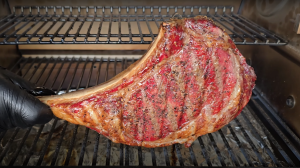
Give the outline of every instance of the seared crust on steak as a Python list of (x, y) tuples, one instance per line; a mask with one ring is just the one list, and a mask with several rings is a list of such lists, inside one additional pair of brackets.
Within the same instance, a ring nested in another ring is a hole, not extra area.
[(50, 106), (56, 116), (72, 123), (86, 126), (102, 134), (116, 143), (123, 143), (129, 145), (151, 147), (160, 147), (183, 142), (188, 148), (198, 136), (216, 131), (227, 124), (239, 114), (250, 98), (256, 77), (253, 68), (247, 65), (244, 58), (228, 35), (208, 18), (200, 16), (194, 18), (176, 19), (162, 23), (156, 40), (152, 42), (147, 53), (139, 60), (110, 80), (97, 86), (82, 90), (61, 95), (40, 97), (41, 101)]

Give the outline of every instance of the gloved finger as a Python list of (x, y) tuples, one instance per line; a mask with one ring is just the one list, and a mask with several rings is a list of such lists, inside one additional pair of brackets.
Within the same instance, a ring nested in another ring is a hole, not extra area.
[(1, 67), (0, 70), (0, 74), (4, 76), (5, 78), (9, 80), (14, 84), (18, 86), (19, 88), (24, 89), (30, 91), (35, 90), (33, 89), (37, 86), (35, 84), (23, 79), (23, 78), (5, 69)]
[(44, 124), (48, 122), (53, 118), (53, 114), (49, 106), (48, 106), (35, 97), (31, 95), (27, 94), (27, 98), (26, 99), (20, 108), (22, 111), (23, 109), (22, 116), (22, 120), (26, 123), (27, 127), (30, 126), (32, 126), (36, 124)]
[(0, 107), (5, 107), (5, 111), (1, 111), (6, 113), (5, 115), (1, 114), (1, 117), (6, 116), (6, 121), (0, 123), (0, 125), (3, 129), (7, 129), (15, 127), (19, 127), (23, 128), (35, 125), (36, 124), (44, 124), (48, 122), (53, 118), (53, 114), (49, 107), (45, 104), (32, 95), (28, 94), (25, 90), (20, 90), (17, 86), (13, 85), (7, 89), (4, 89), (0, 91), (1, 96), (2, 100), (0, 102)]
[(2, 74), (5, 78), (9, 80), (14, 84), (18, 86), (20, 88), (25, 90), (29, 93), (35, 96), (42, 96), (51, 95), (55, 95), (55, 92), (50, 89), (43, 87), (36, 87), (36, 85), (35, 84), (30, 82), (15, 74), (9, 71), (4, 69), (5, 68), (0, 68), (0, 74)]

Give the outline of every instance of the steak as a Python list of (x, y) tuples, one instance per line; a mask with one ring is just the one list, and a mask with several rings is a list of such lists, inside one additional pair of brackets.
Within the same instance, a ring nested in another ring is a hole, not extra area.
[(114, 142), (135, 146), (154, 147), (160, 147), (183, 142), (187, 148), (199, 136), (216, 131), (238, 116), (243, 108), (249, 101), (256, 78), (253, 68), (246, 64), (245, 59), (239, 51), (229, 36), (211, 20), (200, 15), (194, 18), (171, 19), (171, 21), (162, 23), (156, 40), (152, 42), (147, 53), (139, 60), (110, 80), (97, 86), (82, 90), (61, 95), (38, 97), (41, 101), (50, 106), (55, 116), (75, 124), (86, 126), (105, 136)]

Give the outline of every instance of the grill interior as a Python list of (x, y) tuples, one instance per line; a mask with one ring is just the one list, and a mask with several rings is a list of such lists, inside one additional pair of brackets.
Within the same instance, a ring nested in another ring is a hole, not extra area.
[[(72, 124), (56, 118), (44, 125), (38, 125), (25, 129), (16, 128), (0, 133), (0, 166), (23, 165), (34, 166), (67, 165), (80, 166), (91, 165), (114, 166), (224, 166), (270, 167), (300, 166), (300, 141), (267, 102), (255, 89), (249, 103), (238, 117), (217, 132), (201, 136), (188, 149), (180, 144), (159, 148), (152, 148), (136, 147), (113, 143), (105, 137), (86, 127)], [(161, 23), (173, 17), (193, 17), (199, 15), (204, 15), (211, 18), (219, 26), (227, 32), (236, 44), (285, 45), (287, 41), (242, 16), (235, 13), (232, 6), (80, 6), (76, 7), (68, 6), (17, 6), (13, 8), (12, 14), (0, 18), (0, 44), (103, 44), (102, 49), (106, 50), (107, 44), (140, 44), (150, 44), (156, 37)], [(62, 94), (94, 86), (110, 79), (136, 61), (136, 57), (130, 58), (123, 53), (116, 58), (109, 57), (94, 57), (80, 56), (84, 51), (79, 52), (73, 57), (44, 57), (47, 52), (37, 47), (39, 51), (25, 48), (24, 55), (9, 70), (40, 86), (51, 88), (58, 94)], [(113, 50), (125, 45), (113, 45)], [(26, 53), (32, 55), (37, 57), (24, 57)], [(26, 46), (43, 46), (41, 45), (22, 45)]]
[[(244, 166), (251, 167), (262, 166), (267, 167), (300, 166), (300, 155), (297, 150), (300, 146), (299, 140), (277, 115), (254, 90), (253, 96), (248, 104), (239, 116), (227, 125), (217, 132), (201, 136), (194, 142), (190, 148), (186, 148), (180, 144), (159, 148), (155, 148), (151, 149), (142, 147), (136, 147), (113, 143), (109, 140), (96, 132), (85, 127), (72, 124), (56, 118), (44, 125), (35, 126), (25, 129), (17, 128), (0, 133), (0, 162), (2, 166), (11, 165), (26, 165), (33, 166), (40, 165), (44, 166), (49, 165), (96, 165), (117, 166), (121, 165), (150, 166)], [(35, 83), (40, 86), (44, 86), (54, 89), (57, 94), (61, 94), (93, 86), (108, 80), (125, 69), (136, 60), (125, 58), (120, 59), (116, 58), (107, 59), (103, 58), (72, 58), (68, 57), (62, 58), (26, 58), (22, 57), (10, 70), (28, 80)]]
[(127, 6), (80, 6), (76, 7), (64, 6), (18, 6), (13, 8), (13, 13), (0, 19), (0, 44), (94, 44), (103, 44), (107, 43), (114, 44), (118, 43), (123, 44), (150, 44), (157, 35), (160, 24), (164, 21), (168, 21), (175, 13), (180, 13), (174, 17), (194, 17), (198, 15), (204, 15), (210, 17), (218, 25), (227, 32), (236, 44), (256, 44), (279, 45), (286, 45), (286, 41), (268, 30), (237, 14), (233, 13), (233, 6)]

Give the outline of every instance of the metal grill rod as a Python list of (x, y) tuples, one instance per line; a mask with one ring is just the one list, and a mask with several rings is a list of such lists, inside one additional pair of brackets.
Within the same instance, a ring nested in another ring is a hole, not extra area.
[(228, 127), (234, 139), (237, 143), (238, 146), (240, 150), (243, 154), (248, 163), (250, 167), (254, 167), (254, 166), (251, 161), (249, 156), (245, 150), (242, 146), (240, 141), (235, 133), (232, 128), (230, 122), (227, 127)]
[[(121, 43), (122, 42), (121, 35), (121, 17), (119, 14), (118, 21), (118, 42)], [(120, 10), (120, 9), (119, 8), (119, 10)]]
[[(267, 43), (270, 41), (265, 37), (261, 35), (254, 30), (249, 27), (248, 27), (244, 24), (240, 22), (231, 16), (226, 14), (223, 15), (229, 18), (234, 21), (234, 23), (241, 25), (243, 27), (249, 31), (253, 33), (262, 40), (266, 42)], [(220, 14), (219, 17), (220, 15), (223, 19), (224, 17), (223, 18)]]
[[(132, 39), (132, 35), (131, 28), (129, 15), (127, 15), (128, 26), (129, 36), (129, 42), (131, 43), (134, 41)], [(127, 14), (128, 12), (128, 7), (127, 9)], [(127, 61), (127, 60), (126, 59), (126, 61)]]
[(166, 147), (163, 147), (164, 154), (166, 163), (166, 166), (170, 166), (170, 162), (167, 149)]
[(13, 16), (14, 16), (14, 13), (13, 13), (9, 15), (5, 17), (4, 16), (1, 20), (0, 18), (0, 23), (6, 20), (7, 20)]
[[(40, 80), (42, 76), (49, 64), (52, 59), (53, 61), (53, 57), (52, 57), (48, 59), (46, 64), (42, 70), (39, 76), (35, 82), (33, 82), (37, 84), (39, 80)], [(38, 69), (37, 67), (36, 69)], [(42, 86), (44, 86), (43, 84)]]
[[(97, 161), (97, 155), (99, 143), (100, 134), (97, 134), (96, 136), (94, 150), (93, 156), (92, 165), (95, 166)], [(103, 61), (102, 57), (100, 60), (98, 69), (96, 77), (96, 85), (98, 85), (99, 78), (100, 74), (101, 66)]]
[[(29, 35), (27, 41), (26, 39), (27, 43), (30, 43), (30, 41), (32, 38), (33, 37), (37, 37), (37, 33), (49, 22), (44, 21), (44, 23), (33, 32), (34, 33)], [(55, 14), (51, 16), (50, 19), (51, 20), (54, 16), (55, 18)], [(39, 38), (39, 43), (41, 39), (42, 38)], [(21, 37), (24, 35), (19, 36)], [(48, 16), (47, 14), (46, 16)], [(40, 20), (42, 20), (41, 18)], [(28, 33), (28, 30), (27, 31)]]
[[(98, 43), (99, 42), (100, 32), (101, 31), (104, 18), (104, 17), (102, 14), (100, 22), (97, 33), (96, 39), (96, 43)], [(103, 10), (104, 12), (104, 7)]]
[[(58, 155), (65, 133), (68, 123), (67, 121), (64, 121), (63, 126), (64, 124), (63, 129), (61, 133), (61, 136), (58, 143), (56, 148), (52, 159), (51, 166), (54, 166), (56, 162)], [(77, 63), (75, 68), (76, 70), (76, 71), (73, 72), (75, 73), (73, 73), (71, 81), (70, 81), (68, 86), (66, 90), (66, 93), (68, 93), (71, 87), (72, 82), (73, 83), (78, 66), (80, 62), (81, 58), (80, 57)]]
[[(29, 150), (28, 154), (27, 154), (25, 159), (23, 163), (23, 165), (27, 165), (31, 156), (32, 156), (33, 152), (32, 152), (36, 145), (40, 135), (45, 125), (41, 125), (36, 136), (35, 137), (35, 138), (32, 144), (30, 149)], [(58, 60), (62, 60), (60, 58), (56, 58), (58, 59), (55, 59), (54, 63), (51, 69), (50, 70), (49, 75), (47, 75), (47, 77), (45, 81), (43, 82), (42, 86), (46, 85), (45, 84), (49, 79), (53, 71), (55, 66), (56, 66)], [(55, 81), (53, 81), (51, 89), (53, 86)], [(58, 72), (57, 75), (56, 80), (59, 74)], [(40, 80), (41, 75), (39, 78)], [(12, 161), (11, 164), (13, 164)], [(41, 74), (42, 76), (42, 73)]]
[(13, 133), (13, 134), (5, 146), (0, 155), (0, 163), (1, 163), (11, 144), (15, 138), (20, 129), (21, 128), (16, 128), (14, 132)]
[(142, 149), (139, 145), (138, 148), (138, 156), (139, 166), (143, 166), (142, 152)]
[(151, 150), (152, 161), (152, 165), (155, 166), (156, 166), (156, 160), (155, 153), (155, 149), (153, 148), (149, 149)]
[[(129, 146), (127, 145), (125, 145), (125, 166), (128, 166), (129, 164)], [(128, 61), (126, 57), (125, 60), (124, 70), (125, 69), (127, 69), (128, 65)], [(134, 59), (133, 62), (131, 63), (134, 63)]]
[[(266, 123), (267, 124), (275, 130), (277, 134), (277, 141), (282, 141), (285, 146), (292, 154), (297, 160), (299, 164), (300, 162), (300, 155), (298, 151), (294, 149), (294, 148), (289, 141), (290, 140), (295, 144), (300, 144), (298, 137), (287, 127), (279, 116), (276, 116), (276, 112), (274, 111), (270, 108), (266, 106), (268, 113), (260, 107), (257, 101), (257, 100), (251, 98), (249, 104), (253, 104), (252, 103), (256, 106), (255, 108), (260, 112), (254, 113), (264, 118), (263, 118)], [(261, 102), (266, 103), (265, 100), (264, 100), (259, 97), (258, 98)], [(284, 132), (278, 131), (281, 129), (285, 131), (285, 134), (282, 133)], [(274, 120), (270, 119), (270, 117), (275, 119)]]
[(31, 56), (30, 58), (26, 59), (25, 60), (23, 63), (23, 64), (20, 68), (20, 69), (16, 70), (18, 71), (14, 73), (16, 74), (20, 74), (18, 73), (25, 67), (26, 63), (30, 60), (32, 60)]
[(229, 144), (225, 137), (225, 135), (224, 135), (222, 130), (220, 129), (218, 132), (220, 135), (225, 145), (228, 150), (228, 152), (232, 160), (235, 165), (235, 166), (240, 167), (240, 165), (237, 159), (232, 150), (232, 149)]
[[(11, 69), (10, 67), (10, 71), (12, 71), (13, 73), (13, 71), (17, 65), (20, 65), (20, 62), (23, 61), (23, 57), (22, 57), (19, 59), (18, 60), (12, 67)], [(17, 73), (18, 72), (14, 73), (17, 74)]]
[[(139, 166), (143, 166), (142, 152), (142, 150), (141, 146), (138, 146), (138, 154)], [(132, 65), (135, 61), (134, 58), (132, 58)]]
[(278, 41), (276, 42), (279, 43), (285, 41), (285, 40), (280, 37), (276, 36), (278, 35), (272, 34), (270, 32), (263, 28), (257, 25), (253, 22), (244, 18), (243, 16), (232, 13), (232, 15), (236, 17), (236, 18), (241, 20), (249, 25), (249, 26), (254, 27), (255, 27), (261, 31), (268, 35), (272, 38)]
[[(69, 19), (69, 17), (67, 20), (63, 22), (51, 37), (49, 40), (50, 40), (50, 43), (54, 43), (54, 38), (57, 37), (57, 36), (61, 29), (62, 29)], [(58, 19), (57, 21), (59, 21)]]
[(146, 19), (146, 14), (144, 17), (146, 21), (147, 26), (151, 36), (153, 42), (154, 38), (154, 35), (153, 34), (150, 26), (147, 18)]
[[(120, 161), (119, 165), (122, 166), (124, 165), (124, 144), (120, 143)], [(122, 62), (122, 71), (124, 71), (125, 67), (125, 60), (123, 57)]]
[(153, 19), (154, 20), (157, 27), (159, 29), (160, 26), (157, 21), (154, 15), (152, 15)]
[(92, 22), (90, 24), (84, 39), (84, 42), (87, 42), (88, 40), (89, 35), (90, 37), (90, 32), (96, 18), (96, 16), (94, 16), (94, 18)]
[[(34, 75), (42, 63), (46, 58), (47, 57), (43, 57), (42, 60), (41, 58), (37, 66), (35, 68), (34, 66), (34, 71), (33, 71), (31, 76), (28, 81), (31, 81)], [(27, 74), (29, 70), (28, 70), (26, 74), (25, 73), (23, 77), (25, 77)], [(34, 61), (32, 65), (29, 69), (31, 69), (34, 64)]]
[[(41, 17), (41, 18), (28, 28), (21, 35), (17, 35), (16, 31), (9, 35), (4, 34), (9, 30), (3, 32), (0, 36), (6, 38), (0, 42), (2, 44), (40, 44), (38, 43), (47, 44), (52, 43), (59, 44), (57, 43), (75, 44), (73, 43), (82, 44), (99, 43), (103, 44), (108, 43), (115, 44), (119, 43), (126, 44), (150, 44), (150, 41), (145, 41), (143, 37), (151, 37), (152, 41), (156, 35), (152, 31), (149, 22), (154, 20), (156, 25), (158, 26), (157, 19), (154, 17), (161, 17), (160, 21), (165, 21), (163, 17), (170, 18), (169, 9), (175, 9), (175, 13), (178, 9), (182, 9), (184, 17), (192, 17), (195, 15), (194, 8), (199, 10), (198, 14), (206, 15), (212, 17), (232, 33), (231, 37), (236, 44), (256, 44), (279, 45), (285, 45), (287, 42), (275, 35), (252, 22), (245, 19), (233, 13), (233, 8), (224, 6), (182, 6), (160, 7), (140, 6), (136, 7), (132, 6), (128, 7), (124, 6), (118, 7), (94, 7), (83, 7), (85, 6), (77, 7), (79, 15), (73, 15), (72, 11), (73, 7), (49, 6), (51, 7), (21, 7), (22, 11), (22, 14), (11, 19), (3, 20), (8, 22), (3, 25), (6, 25), (13, 20), (17, 20), (17, 24), (13, 24), (9, 29), (11, 29), (23, 21), (27, 22), (16, 30), (20, 30), (31, 21), (26, 18), (30, 16), (34, 18)], [(40, 22), (45, 16), (40, 14), (36, 15), (23, 15), (23, 10), (29, 8), (46, 9), (46, 16), (48, 16), (48, 8), (54, 9), (54, 16), (57, 16), (56, 9), (62, 9), (62, 13), (58, 19), (54, 19), (53, 16), (45, 21), (43, 25), (38, 28), (38, 31), (49, 22), (53, 22), (51, 26), (47, 29), (43, 35), (36, 35), (37, 31), (28, 35), (27, 32)], [(129, 34), (121, 34), (121, 17), (128, 17), (122, 21), (127, 21), (129, 30), (131, 20), (137, 23), (139, 34)], [(82, 22), (76, 34), (69, 34), (70, 27), (64, 35), (60, 35), (59, 31), (63, 28), (67, 21), (71, 21), (73, 26), (76, 21), (80, 21)], [(103, 21), (109, 22), (109, 29), (108, 34), (100, 34)], [(118, 34), (111, 34), (111, 29), (112, 21), (118, 21)], [(100, 21), (97, 34), (91, 34), (90, 31), (94, 22), (95, 21)], [(85, 22), (91, 22), (91, 23), (86, 34), (79, 34), (80, 30)], [(150, 34), (142, 34), (140, 21), (145, 21)], [(49, 34), (49, 32), (59, 21), (63, 22), (53, 34)], [(70, 15), (64, 15), (64, 9), (66, 8), (70, 9), (71, 13)], [(243, 33), (238, 33), (227, 26), (224, 23), (231, 25), (231, 26)], [(86, 15), (81, 15), (79, 10), (83, 8), (87, 10)], [(12, 36), (17, 37), (14, 42), (5, 41)], [(132, 41), (130, 37), (140, 37), (141, 41)], [(137, 15), (137, 9), (143, 9), (143, 15)], [(74, 37), (72, 41), (66, 42), (64, 37)], [(41, 41), (44, 36), (51, 37), (49, 41)], [(113, 9), (118, 9), (120, 12), (116, 15), (112, 14)], [(94, 10), (95, 15), (89, 15), (88, 12), (91, 8)], [(162, 8), (167, 10), (167, 15), (162, 15), (161, 12)], [(153, 8), (159, 10), (159, 15), (153, 14)], [(151, 9), (151, 15), (145, 14), (145, 9)], [(96, 41), (89, 41), (87, 37), (96, 37)], [(111, 41), (109, 37), (117, 37), (119, 41)], [(129, 37), (130, 41), (122, 41), (121, 37)], [(97, 15), (97, 9), (102, 9), (102, 15)], [(55, 37), (62, 37), (61, 41), (53, 41)], [(248, 41), (246, 42), (243, 36), (248, 37), (252, 40), (252, 42)], [(121, 13), (121, 9), (126, 9), (127, 14), (125, 15)], [(129, 14), (129, 9), (133, 9), (135, 13), (134, 15)], [(39, 37), (38, 41), (29, 41), (34, 37)], [(18, 41), (22, 37), (27, 37), (27, 41)], [(99, 37), (106, 37), (106, 41), (99, 41)], [(191, 14), (186, 14), (185, 10), (190, 8)], [(230, 15), (225, 13), (226, 9), (231, 9)], [(219, 8), (223, 9), (223, 15), (218, 13)], [(201, 13), (201, 8), (206, 9), (206, 14)], [(84, 37), (83, 41), (79, 40), (78, 42), (76, 39), (78, 37)], [(235, 40), (236, 37), (240, 38), (244, 41), (240, 42)], [(106, 15), (104, 10), (110, 10), (110, 14)], [(270, 42), (269, 38), (277, 40), (276, 42)], [(210, 12), (210, 8), (215, 8), (214, 12)], [(267, 35), (266, 37), (261, 35), (262, 32)], [(258, 40), (262, 40), (264, 42), (258, 42)], [(67, 17), (66, 19), (62, 19), (62, 17)], [(76, 17), (76, 19), (72, 19), (71, 17)], [(253, 35), (249, 33), (248, 32), (254, 33)], [(82, 19), (78, 17), (85, 17)], [(94, 17), (91, 19), (87, 17)]]
[[(142, 32), (139, 21), (137, 14), (135, 15), (138, 27), (139, 33), (140, 33), (141, 43), (145, 42), (144, 41), (144, 40)], [(136, 12), (136, 7), (135, 9), (135, 14)]]
[[(24, 78), (26, 75), (27, 75), (29, 71), (37, 60), (38, 60), (38, 57), (34, 58), (36, 59), (33, 59), (29, 67), (25, 73), (20, 76)], [(25, 64), (24, 63), (24, 65), (25, 65)]]
[[(110, 15), (109, 24), (108, 32), (107, 39), (107, 43), (111, 42), (110, 41), (111, 32), (112, 20), (112, 14)], [(112, 13), (112, 10), (111, 11)]]
[[(15, 162), (25, 142), (32, 128), (33, 127), (29, 127), (26, 132), (24, 136), (23, 137), (21, 142), (17, 148), (16, 152), (13, 154), (11, 158), (12, 158), (9, 163), (9, 166), (13, 166), (13, 165)], [(42, 74), (48, 65), (50, 60), (51, 60), (50, 58), (47, 62), (46, 66), (43, 68), (42, 72), (36, 81), (36, 82), (33, 83), (37, 83), (40, 79), (42, 75)], [(29, 80), (30, 82), (32, 79), (32, 78), (34, 75), (37, 69), (40, 67), (41, 63), (41, 61), (38, 66), (37, 66), (35, 70), (32, 74)]]
[(269, 166), (267, 164), (260, 154), (250, 138), (246, 132), (237, 118), (235, 119), (234, 120), (238, 126), (239, 127), (240, 127), (243, 134), (245, 138), (246, 138), (250, 145), (257, 157), (260, 162), (260, 164), (261, 162), (264, 167), (265, 167)]
[(214, 139), (215, 138), (213, 138), (211, 133), (209, 133), (208, 136), (210, 140), (211, 141), (215, 151), (222, 166), (222, 167), (226, 167), (226, 165), (221, 155), (219, 148), (218, 148)]
[[(41, 40), (46, 36), (50, 36), (48, 34), (50, 30), (54, 27), (61, 18), (63, 16), (61, 16), (56, 20), (55, 20), (43, 34), (44, 35), (39, 35), (39, 37), (38, 42), (41, 43), (46, 43)], [(53, 15), (56, 16), (56, 13)]]
[[(275, 148), (272, 148), (276, 150), (277, 149), (285, 160), (290, 166), (295, 166), (295, 164), (287, 154), (278, 143), (276, 139), (272, 136), (270, 132), (264, 127), (262, 127), (262, 129), (263, 133), (267, 136), (270, 141), (274, 144)], [(252, 116), (254, 117), (261, 127), (262, 126), (263, 126), (263, 124), (257, 116), (253, 115)], [(253, 114), (253, 112), (249, 107), (248, 109), (250, 113), (251, 111), (251, 114)]]
[[(78, 28), (76, 33), (73, 39), (73, 43), (74, 42), (78, 41), (76, 40), (79, 35), (80, 32), (84, 23), (84, 22), (83, 20), (79, 26), (79, 28)], [(88, 16), (84, 17), (87, 18), (87, 17)]]
[[(13, 163), (14, 165), (16, 158), (17, 160), (17, 157), (21, 150), (30, 132), (32, 128), (33, 127), (28, 127), (26, 132), (22, 139), (22, 140), (17, 148), (16, 152), (13, 154), (11, 158), (12, 158), (10, 161), (9, 166), (13, 166)], [(0, 163), (2, 160), (1, 158), (1, 160)]]
[[(85, 149), (88, 137), (89, 131), (91, 129), (87, 128), (86, 128), (85, 132), (85, 136), (83, 141), (81, 151), (80, 153), (78, 165), (82, 165), (84, 157)], [(96, 59), (97, 58), (94, 58), (90, 69), (89, 74), (88, 80), (86, 84), (85, 88), (88, 88), (90, 84), (90, 81), (92, 76), (92, 72)]]
[[(38, 16), (35, 16), (32, 18), (17, 29), (11, 34), (5, 37), (7, 38), (4, 39), (4, 43), (6, 43), (10, 37), (17, 33), (17, 32), (23, 28), (29, 23), (37, 17)], [(17, 36), (18, 39), (20, 36)], [(15, 41), (17, 42), (17, 38)], [(6, 29), (9, 30), (11, 29)]]
[(180, 165), (180, 166), (184, 166), (183, 160), (182, 157), (179, 146), (179, 144), (176, 144), (172, 146), (175, 146), (177, 157), (179, 161)]
[[(109, 139), (107, 139), (107, 143), (106, 156), (106, 166), (109, 166), (110, 162), (111, 148), (111, 140)], [(105, 81), (109, 80), (108, 79), (108, 70), (110, 61), (108, 59), (105, 73)]]
[(6, 133), (8, 131), (6, 130), (1, 132), (0, 133), (0, 140), (2, 140), (2, 139)]
[[(40, 152), (39, 157), (39, 159), (36, 165), (38, 166), (41, 165), (42, 162), (46, 151), (50, 142), (54, 129), (57, 123), (58, 119), (59, 118), (55, 117), (54, 121), (48, 136), (42, 149)], [(67, 70), (66, 72), (63, 79), (60, 84), (56, 92), (56, 94), (60, 91), (61, 87), (65, 80), (67, 75)], [(57, 77), (54, 81), (52, 86), (53, 86), (55, 81), (56, 81), (63, 66), (67, 58), (65, 58), (61, 66), (58, 74)], [(71, 63), (69, 63), (68, 70), (70, 67)], [(71, 61), (72, 62), (74, 58), (74, 56)]]
[[(72, 137), (70, 145), (68, 149), (67, 157), (66, 157), (64, 165), (68, 165), (70, 160), (74, 144), (77, 133), (77, 132), (79, 125), (76, 125), (73, 132), (73, 137)], [(79, 90), (80, 85), (82, 81), (84, 73), (84, 71), (88, 62), (88, 58), (87, 58), (84, 65), (83, 69), (82, 69), (80, 78), (76, 88), (76, 90)]]
[[(69, 27), (65, 33), (62, 37), (61, 41), (64, 43), (66, 42), (65, 39), (68, 35), (71, 30), (74, 26), (76, 20), (77, 22), (78, 18), (78, 15), (76, 18)], [(69, 18), (68, 17), (68, 19), (69, 19)]]
[[(21, 128), (16, 128), (15, 131), (11, 137), (9, 141), (5, 146), (3, 150), (0, 155), (0, 163), (1, 163), (9, 148), (12, 142), (14, 141), (15, 137), (19, 131), (20, 129)], [(16, 151), (12, 156), (12, 160), (15, 160), (23, 145), (28, 136), (29, 132), (30, 132), (32, 127), (29, 127), (25, 133), (25, 135), (23, 137), (21, 142)], [(30, 81), (34, 74), (34, 72), (31, 76), (29, 81)], [(33, 61), (31, 66), (30, 66), (31, 68), (34, 63), (34, 61)], [(24, 76), (28, 73), (29, 70), (28, 70)], [(39, 64), (37, 68), (41, 65)], [(10, 70), (12, 70), (11, 68)]]
[[(20, 17), (24, 15), (22, 14), (21, 14), (17, 16), (11, 20), (1, 26), (0, 25), (0, 30), (1, 30), (5, 27), (9, 25), (19, 18)], [(9, 27), (3, 32), (0, 34), (0, 37), (4, 36), (2, 35), (4, 34), (9, 30), (11, 29), (22, 21), (26, 19), (29, 15), (26, 16), (26, 17), (19, 21)]]
[[(219, 20), (223, 21), (221, 19), (222, 19), (232, 26), (240, 31), (245, 35), (250, 38), (255, 42), (253, 43), (257, 43), (258, 41), (254, 36), (248, 33), (241, 28), (237, 26), (237, 25), (232, 23), (228, 20), (220, 15), (215, 15), (221, 18), (219, 19)], [(268, 42), (267, 40), (266, 42)]]
[[(256, 136), (260, 142), (264, 147), (267, 153), (271, 158), (276, 165), (280, 167), (282, 166), (278, 161), (277, 159), (266, 144), (264, 140), (259, 136)], [(257, 135), (259, 135), (255, 128), (254, 127), (250, 121), (249, 123), (249, 119), (244, 115), (244, 112), (242, 112), (241, 115), (249, 126), (250, 126), (250, 129)]]
[(207, 156), (207, 152), (204, 144), (201, 135), (199, 138), (198, 136), (198, 141), (199, 141), (202, 153), (203, 157), (205, 158), (206, 162), (209, 167), (212, 167), (212, 164), (208, 155)]
[[(234, 35), (240, 38), (243, 42), (244, 43), (246, 43), (246, 39), (240, 35), (238, 34), (233, 30), (223, 23), (221, 22), (223, 21), (221, 21), (212, 15), (209, 16), (213, 18), (213, 20), (214, 20), (221, 24), (223, 26), (228, 30), (234, 34), (232, 35)], [(235, 42), (235, 39), (232, 40)]]

